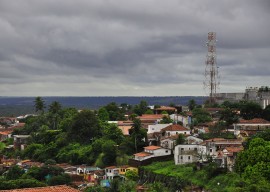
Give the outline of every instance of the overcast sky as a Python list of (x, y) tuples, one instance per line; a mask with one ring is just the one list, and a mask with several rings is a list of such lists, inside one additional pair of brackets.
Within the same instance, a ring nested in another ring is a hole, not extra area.
[(217, 32), (217, 63), (221, 77), (218, 92), (242, 92), (248, 86), (270, 85), (270, 0), (134, 0), (0, 0), (0, 96), (166, 96), (205, 95), (209, 93), (203, 87), (207, 49), (205, 44), (207, 40), (207, 32), (212, 31)]

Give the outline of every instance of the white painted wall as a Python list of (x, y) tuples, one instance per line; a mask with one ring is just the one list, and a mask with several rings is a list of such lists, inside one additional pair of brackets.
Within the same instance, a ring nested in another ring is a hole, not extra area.
[(170, 125), (173, 125), (171, 123), (169, 124), (162, 124), (148, 125), (148, 129), (147, 134), (148, 134), (156, 132), (160, 132), (161, 130), (162, 129)]

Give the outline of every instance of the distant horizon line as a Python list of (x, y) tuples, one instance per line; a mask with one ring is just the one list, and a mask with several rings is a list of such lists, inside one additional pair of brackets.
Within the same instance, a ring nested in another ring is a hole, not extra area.
[(3, 97), (1, 98), (6, 97), (208, 97), (210, 96), (195, 95), (197, 96), (192, 95), (176, 96), (43, 96), (37, 95), (39, 96), (0, 96), (0, 98)]

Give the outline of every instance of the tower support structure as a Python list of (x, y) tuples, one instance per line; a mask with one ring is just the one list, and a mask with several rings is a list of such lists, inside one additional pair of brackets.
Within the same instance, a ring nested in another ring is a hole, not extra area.
[(209, 102), (210, 104), (215, 103), (216, 97), (217, 89), (219, 85), (219, 79), (217, 63), (216, 44), (216, 32), (208, 32), (208, 40), (206, 44), (208, 50), (205, 63), (205, 74), (204, 87), (206, 91), (209, 95)]

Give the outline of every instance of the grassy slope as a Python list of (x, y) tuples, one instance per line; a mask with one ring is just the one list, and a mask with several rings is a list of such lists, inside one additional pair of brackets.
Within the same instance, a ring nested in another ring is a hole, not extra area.
[(237, 187), (241, 183), (241, 179), (239, 175), (235, 173), (232, 173), (222, 174), (212, 178), (209, 178), (206, 170), (197, 170), (199, 171), (194, 170), (194, 165), (174, 165), (174, 161), (169, 161), (165, 162), (158, 162), (144, 167), (146, 170), (151, 171), (157, 174), (161, 174), (163, 175), (177, 177), (180, 179), (186, 180), (188, 183), (192, 183), (192, 185), (204, 187), (205, 189), (209, 189), (214, 192), (215, 191), (237, 191)]

